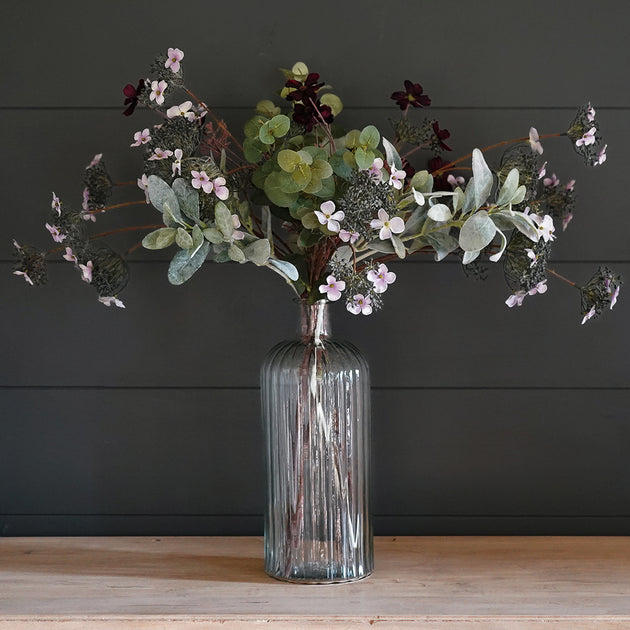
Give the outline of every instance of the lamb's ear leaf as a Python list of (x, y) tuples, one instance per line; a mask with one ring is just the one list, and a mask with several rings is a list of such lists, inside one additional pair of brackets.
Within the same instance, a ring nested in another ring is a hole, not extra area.
[(194, 255), (190, 256), (188, 250), (181, 250), (175, 255), (170, 264), (168, 272), (168, 279), (171, 284), (178, 285), (182, 284), (188, 280), (202, 265), (206, 258), (210, 250), (210, 242), (204, 241), (202, 245), (199, 247)]

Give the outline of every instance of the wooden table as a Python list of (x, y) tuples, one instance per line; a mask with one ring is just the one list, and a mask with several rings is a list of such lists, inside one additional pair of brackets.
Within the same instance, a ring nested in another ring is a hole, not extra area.
[(376, 539), (376, 571), (369, 579), (350, 584), (315, 586), (286, 584), (267, 577), (262, 570), (262, 538), (138, 537), (107, 538), (0, 538), (0, 630), (13, 630), (170, 629), (184, 630), (259, 628), (286, 630), (342, 628), (482, 630), (544, 628), (549, 630), (630, 629), (630, 537), (381, 537)]

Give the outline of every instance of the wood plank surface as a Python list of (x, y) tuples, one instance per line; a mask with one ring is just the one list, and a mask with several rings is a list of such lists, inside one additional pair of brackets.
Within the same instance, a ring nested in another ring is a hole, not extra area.
[(221, 624), (222, 628), (276, 627), (281, 628), (349, 628), (374, 626), (378, 628), (474, 628), (493, 629), (550, 627), (558, 629), (627, 628), (630, 623), (630, 537), (418, 537), (376, 538), (374, 575), (358, 583), (322, 586), (291, 585), (275, 581), (262, 572), (262, 538), (20, 538), (0, 540), (0, 629), (79, 627), (81, 623), (90, 628), (203, 628)]

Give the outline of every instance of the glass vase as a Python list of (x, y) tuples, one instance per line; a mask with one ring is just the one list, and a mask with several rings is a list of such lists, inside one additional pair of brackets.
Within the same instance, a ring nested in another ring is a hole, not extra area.
[(326, 583), (356, 581), (373, 572), (373, 545), (371, 515), (370, 438), (370, 389), (368, 364), (353, 344), (331, 339), (327, 301), (321, 301), (314, 304), (301, 303), (300, 335), (298, 339), (277, 344), (268, 354), (261, 369), (262, 412), (266, 447), (265, 571), (274, 578), (299, 583)]

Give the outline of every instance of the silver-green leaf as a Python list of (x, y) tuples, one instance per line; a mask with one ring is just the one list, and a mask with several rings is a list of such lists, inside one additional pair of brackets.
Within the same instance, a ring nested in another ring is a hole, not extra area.
[(219, 201), (215, 206), (215, 222), (217, 227), (224, 236), (230, 239), (234, 231), (234, 225), (230, 211), (222, 201)]
[(148, 188), (149, 198), (154, 207), (163, 213), (168, 213), (176, 222), (183, 223), (180, 211), (179, 203), (176, 195), (172, 188), (163, 180), (159, 177), (155, 175), (150, 175), (148, 179)]
[(471, 252), (480, 250), (487, 246), (495, 236), (497, 229), (487, 211), (483, 210), (474, 214), (465, 222), (460, 231), (459, 240), (460, 247), (467, 252)]
[(446, 204), (442, 204), (438, 203), (429, 208), (428, 213), (429, 218), (435, 221), (439, 222), (443, 222), (448, 221), (452, 218), (452, 214), (450, 208)]
[(382, 142), (385, 149), (387, 163), (391, 166), (393, 166), (398, 170), (402, 170), (402, 160), (400, 156), (394, 146), (387, 139), (383, 137)]
[(297, 281), (299, 277), (299, 273), (296, 267), (291, 263), (287, 261), (279, 260), (270, 258), (267, 264), (271, 268), (275, 271), (279, 273), (287, 279), (291, 281)]
[(468, 264), (473, 261), (480, 255), (480, 251), (478, 250), (476, 251), (466, 251), (463, 256), (462, 261), (464, 265)]
[(489, 196), (493, 185), (493, 175), (486, 162), (480, 149), (474, 149), (472, 155), (472, 167), (474, 183), (475, 208), (481, 207)]
[(269, 239), (260, 239), (251, 243), (245, 247), (244, 252), (247, 259), (248, 260), (259, 266), (265, 265), (268, 261), (271, 254), (271, 249)]
[(424, 236), (423, 240), (429, 243), (434, 249), (436, 253), (435, 256), (435, 260), (439, 262), (448, 256), (453, 251), (457, 249), (459, 245), (457, 239), (452, 236), (447, 230), (430, 233)]
[(513, 167), (508, 174), (498, 196), (496, 203), (498, 206), (502, 206), (511, 202), (518, 188), (519, 182), (519, 170)]
[(168, 279), (171, 284), (180, 285), (189, 279), (202, 265), (207, 256), (210, 249), (210, 243), (204, 242), (197, 252), (191, 257), (186, 250), (181, 250), (175, 255), (170, 264), (168, 272)]
[(158, 250), (166, 248), (175, 242), (177, 231), (177, 229), (172, 227), (163, 227), (165, 228), (160, 228), (146, 235), (142, 242), (144, 248), (152, 250)]
[(231, 260), (240, 263), (245, 263), (247, 259), (242, 249), (235, 243), (231, 243), (228, 249), (228, 254)]
[(405, 246), (399, 237), (392, 233), (391, 237), (391, 241), (394, 248), (396, 254), (400, 259), (404, 259), (406, 254)]
[(210, 227), (203, 230), (203, 234), (205, 238), (209, 241), (214, 244), (218, 244), (223, 242), (224, 238), (221, 232), (215, 228)]
[(182, 178), (178, 178), (173, 182), (172, 187), (173, 191), (175, 192), (179, 202), (180, 210), (182, 212), (196, 223), (200, 224), (199, 207), (199, 193), (187, 181)]
[(176, 242), (178, 246), (182, 249), (187, 250), (193, 247), (193, 240), (191, 235), (187, 231), (182, 228), (178, 228), (176, 235)]

